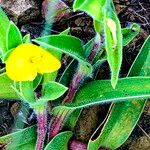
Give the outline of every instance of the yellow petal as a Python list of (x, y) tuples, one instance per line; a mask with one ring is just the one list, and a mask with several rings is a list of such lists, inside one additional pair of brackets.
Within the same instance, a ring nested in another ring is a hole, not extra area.
[(15, 55), (11, 55), (7, 61), (6, 64), (6, 72), (9, 77), (13, 80), (18, 81), (30, 81), (34, 80), (35, 76), (36, 78), (37, 73), (36, 69), (33, 65), (32, 67), (31, 64), (23, 58), (20, 57), (18, 58), (17, 59)]
[(59, 60), (57, 59), (51, 54), (45, 50), (38, 46), (31, 44), (23, 44), (19, 46), (11, 53), (11, 54), (6, 62), (6, 72), (9, 77), (13, 80), (18, 81), (30, 81), (34, 80), (38, 72), (42, 74), (45, 73), (49, 73), (55, 71), (59, 69), (61, 65)]
[(46, 51), (44, 52), (43, 53), (43, 57), (41, 61), (39, 62), (37, 66), (38, 72), (39, 73), (43, 74), (44, 73), (49, 73), (53, 72), (57, 70), (61, 67), (61, 65), (60, 61), (53, 56), (53, 55)]

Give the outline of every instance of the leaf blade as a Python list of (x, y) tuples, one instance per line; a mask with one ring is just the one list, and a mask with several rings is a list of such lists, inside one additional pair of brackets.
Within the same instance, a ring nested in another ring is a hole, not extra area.
[(0, 137), (0, 143), (4, 145), (8, 145), (5, 147), (9, 150), (13, 149), (14, 150), (20, 149), (21, 150), (26, 150), (27, 147), (25, 146), (29, 146), (29, 148), (31, 143), (33, 148), (33, 145), (35, 148), (36, 138), (36, 126), (31, 126), (33, 127), (29, 127), (17, 132), (12, 133), (5, 136)]
[(17, 47), (18, 45), (23, 44), (22, 36), (17, 26), (12, 22), (10, 22), (7, 32), (6, 41), (6, 46), (8, 50), (12, 49)]
[(9, 20), (2, 8), (0, 6), (0, 21), (1, 19), (0, 24), (0, 40), (1, 38), (0, 43), (0, 51), (2, 52), (2, 56), (4, 52), (5, 53), (7, 51), (6, 44), (6, 35), (7, 29), (9, 25)]
[[(89, 148), (87, 149), (92, 150), (92, 148), (106, 147), (111, 149), (115, 149), (122, 145), (127, 139), (131, 133), (140, 117), (142, 113), (146, 103), (146, 100), (142, 99), (138, 100), (136, 100), (124, 102), (122, 102), (114, 104), (112, 108), (108, 118), (103, 128), (101, 133), (97, 138), (96, 140), (90, 140), (88, 146)], [(149, 76), (150, 74), (150, 69), (145, 66), (149, 66), (150, 64), (149, 59), (150, 61), (150, 36), (149, 36), (142, 47), (129, 72), (128, 76), (136, 76), (140, 75)], [(107, 142), (108, 140), (109, 142), (109, 143)]]
[(13, 82), (10, 78), (9, 80), (8, 76), (4, 73), (0, 75), (0, 90), (1, 88), (0, 93), (0, 98), (5, 99), (10, 99), (11, 100), (12, 99), (19, 100), (19, 98), (17, 94), (13, 89), (12, 87), (13, 83)]
[(49, 35), (51, 36), (47, 36), (39, 38), (33, 40), (35, 43), (40, 44), (40, 45), (48, 48), (47, 50), (51, 52), (51, 50), (58, 52), (62, 52), (68, 54), (78, 60), (82, 63), (88, 65), (86, 66), (91, 67), (91, 65), (86, 61), (86, 57), (84, 53), (83, 46), (80, 40), (72, 36), (66, 35)]
[[(150, 78), (148, 77), (131, 77), (133, 78), (128, 78), (120, 79), (117, 86), (116, 85), (116, 89), (112, 89), (112, 88), (109, 82), (111, 81), (107, 80), (101, 80), (93, 81), (87, 84), (81, 88), (79, 92), (78, 91), (75, 97), (74, 102), (73, 104), (68, 104), (65, 106), (72, 108), (72, 109), (77, 108), (79, 108), (91, 105), (103, 103), (114, 102), (120, 102), (124, 100), (129, 100), (137, 98), (148, 98), (150, 95), (150, 91), (149, 87), (150, 87), (149, 81), (150, 83)], [(142, 86), (141, 84), (142, 82)], [(136, 85), (136, 89), (135, 87)], [(92, 94), (91, 92), (92, 90)]]
[(56, 149), (59, 150), (67, 150), (68, 149), (67, 145), (68, 147), (68, 142), (72, 135), (72, 132), (71, 131), (67, 131), (65, 132), (59, 133), (59, 134), (55, 136), (45, 148), (44, 150), (52, 150)]

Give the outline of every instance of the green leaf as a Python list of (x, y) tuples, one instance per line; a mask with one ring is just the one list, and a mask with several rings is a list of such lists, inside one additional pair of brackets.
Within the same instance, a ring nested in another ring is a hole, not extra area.
[[(109, 64), (111, 71), (111, 84), (114, 89), (117, 83), (120, 70), (122, 62), (122, 35), (121, 26), (118, 18), (115, 12), (112, 2), (109, 2), (108, 5), (105, 6), (104, 13), (105, 14), (104, 19), (104, 28), (105, 42), (105, 46), (107, 54), (107, 60)], [(108, 27), (108, 21), (110, 22), (111, 19), (111, 23)], [(116, 27), (113, 27), (114, 26)]]
[[(92, 138), (89, 142), (89, 150), (97, 149), (100, 147), (106, 147), (110, 149), (115, 149), (121, 146), (127, 139), (130, 135), (139, 119), (142, 113), (146, 103), (146, 100), (142, 99), (139, 100), (129, 101), (117, 103), (113, 105), (113, 106), (106, 122), (104, 126), (101, 131), (102, 131), (100, 135), (95, 139)], [(149, 69), (150, 63), (150, 36), (149, 36), (142, 47), (139, 54), (138, 55), (129, 72), (128, 76), (136, 76), (141, 75), (146, 76), (150, 76), (150, 67)]]
[(67, 67), (63, 73), (59, 81), (60, 83), (66, 86), (69, 86), (70, 82), (71, 79), (72, 81), (72, 77), (75, 70), (76, 67), (77, 69), (78, 64), (76, 60), (72, 60), (71, 62)]
[(101, 131), (101, 133), (98, 137), (94, 138), (91, 138), (88, 145), (88, 150), (99, 149), (100, 147), (104, 147), (110, 149), (116, 149), (124, 143), (127, 139), (131, 133), (140, 116), (142, 111), (143, 111), (143, 104), (145, 104), (145, 101), (143, 100), (134, 100), (136, 101), (126, 102), (122, 102), (114, 105), (108, 118), (104, 125), (104, 127)]
[(128, 76), (136, 76), (140, 75), (145, 76), (150, 76), (150, 67), (149, 69), (150, 63), (150, 36), (148, 36), (148, 37), (145, 41), (139, 53), (132, 66), (130, 69)]
[(92, 49), (94, 41), (94, 38), (91, 39), (91, 40), (87, 42), (84, 46), (85, 52), (86, 57), (88, 57)]
[(32, 102), (30, 103), (31, 107), (35, 108), (36, 109), (40, 109), (41, 107), (42, 106), (48, 101), (56, 100), (57, 99), (65, 93), (68, 89), (68, 88), (61, 84), (53, 81), (48, 81), (50, 82), (47, 82), (43, 84), (42, 93), (42, 97), (39, 98), (36, 102)]
[(86, 61), (86, 57), (83, 49), (83, 46), (80, 40), (79, 39), (72, 36), (66, 35), (49, 35), (51, 36), (47, 36), (35, 39), (33, 41), (38, 44), (42, 46), (48, 50), (50, 53), (51, 51), (62, 52), (68, 54), (78, 60), (88, 68), (91, 70), (91, 65)]
[(15, 48), (19, 45), (23, 43), (22, 36), (17, 26), (12, 22), (10, 22), (7, 32), (6, 41), (6, 46), (8, 50)]
[(85, 1), (81, 0), (75, 0), (73, 6), (74, 11), (79, 10), (85, 11), (87, 13), (92, 16), (93, 19), (98, 21), (101, 22), (103, 17), (103, 13), (102, 11), (103, 5), (104, 5), (106, 0), (83, 0)]
[(78, 121), (78, 119), (81, 113), (82, 109), (76, 109), (72, 111), (70, 111), (70, 115), (69, 113), (68, 117), (66, 117), (66, 119), (64, 123), (63, 128), (69, 130), (73, 131), (77, 121)]
[(13, 51), (15, 49), (10, 49), (12, 50), (8, 50), (8, 51), (4, 53), (3, 57), (3, 61), (6, 62), (10, 55)]
[(44, 75), (38, 74), (34, 80), (33, 81), (33, 89), (36, 90), (36, 89), (40, 84), (42, 80), (43, 76)]
[(78, 108), (92, 105), (101, 103), (116, 102), (120, 102), (125, 100), (129, 100), (145, 98), (149, 98), (150, 96), (150, 77), (132, 77), (134, 78), (129, 78), (119, 79), (118, 86), (117, 84), (116, 89), (112, 89), (111, 85), (109, 80), (101, 80), (93, 81), (84, 85), (76, 95), (73, 104), (67, 104), (66, 106), (75, 109), (73, 108)]
[[(54, 81), (56, 79), (58, 71), (55, 71), (55, 72), (44, 74), (43, 80), (43, 84), (49, 81)], [(53, 55), (58, 59), (61, 60), (63, 52), (57, 51), (54, 49), (53, 51), (51, 48), (47, 48), (47, 46), (41, 46), (43, 47), (50, 50)], [(65, 30), (58, 35), (67, 35), (69, 33), (70, 29), (71, 28), (69, 28)]]
[(31, 43), (31, 39), (30, 34), (26, 34), (23, 38), (23, 43)]
[(1, 74), (0, 75), (0, 90), (1, 88), (0, 93), (0, 98), (3, 99), (7, 99), (14, 100), (12, 99), (19, 100), (19, 98), (16, 92), (14, 91), (12, 87), (13, 85), (13, 81), (10, 79), (8, 77), (5, 73)]
[(33, 82), (29, 81), (22, 81), (24, 82), (20, 82), (19, 85), (20, 94), (22, 95), (24, 101), (28, 102), (29, 103), (35, 102), (36, 101), (35, 98), (34, 93)]
[(3, 56), (3, 52), (4, 54), (7, 50), (6, 45), (6, 37), (7, 29), (9, 25), (9, 20), (5, 13), (4, 12), (0, 6), (0, 50)]
[(40, 98), (45, 101), (46, 99), (46, 101), (49, 100), (54, 100), (58, 98), (64, 94), (68, 89), (68, 88), (61, 84), (53, 81), (50, 81), (46, 83), (43, 85), (42, 97)]
[(140, 30), (140, 25), (139, 25), (135, 23), (134, 23), (129, 26), (130, 27), (124, 28), (122, 29), (123, 39), (123, 46), (125, 46), (129, 44), (135, 37), (135, 36), (139, 34)]
[(45, 148), (44, 150), (55, 150), (53, 149), (58, 150), (67, 150), (68, 148), (68, 143), (72, 135), (72, 132), (71, 131), (68, 131), (60, 133), (53, 138)]
[(19, 150), (17, 149), (22, 150), (27, 150), (25, 149), (31, 150), (35, 149), (36, 137), (36, 126), (31, 126), (33, 127), (29, 127), (17, 132), (12, 133), (5, 136), (0, 137), (0, 144), (8, 145), (6, 147), (7, 150)]
[(68, 35), (70, 31), (70, 27), (60, 33), (60, 35)]

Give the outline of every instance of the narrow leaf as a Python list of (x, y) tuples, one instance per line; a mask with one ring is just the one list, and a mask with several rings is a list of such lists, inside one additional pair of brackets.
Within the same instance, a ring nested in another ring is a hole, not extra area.
[(12, 50), (8, 50), (8, 51), (4, 53), (3, 57), (3, 61), (6, 62), (10, 55), (13, 51), (15, 49), (10, 49)]
[(145, 41), (139, 53), (132, 66), (130, 69), (128, 76), (136, 76), (141, 75), (146, 76), (150, 76), (150, 67), (149, 69), (150, 63), (150, 35)]
[(107, 80), (101, 80), (93, 81), (89, 83), (82, 87), (78, 93), (77, 93), (73, 104), (68, 104), (65, 106), (73, 108), (78, 108), (92, 105), (101, 103), (116, 102), (120, 102), (126, 100), (130, 100), (144, 98), (149, 98), (150, 96), (150, 78), (148, 77), (136, 77), (134, 78), (129, 78), (119, 79), (118, 86), (117, 84), (116, 89), (112, 89), (112, 88), (109, 82), (111, 81)]
[(33, 149), (35, 148), (36, 136), (36, 126), (32, 126), (32, 127), (27, 128), (17, 132), (12, 133), (8, 135), (0, 137), (0, 144), (5, 145), (6, 145), (6, 149), (9, 150), (13, 150), (11, 149), (16, 150), (26, 150), (28, 146), (28, 148), (30, 150), (29, 148), (33, 148)]
[(25, 82), (21, 82), (19, 83), (20, 85), (19, 89), (20, 87), (20, 93), (22, 96), (24, 101), (28, 102), (29, 103), (35, 102), (34, 90), (33, 86), (33, 82), (27, 81), (23, 81)]
[(107, 54), (107, 58), (111, 71), (111, 84), (114, 89), (117, 83), (120, 70), (122, 62), (122, 35), (121, 26), (118, 18), (113, 7), (113, 5), (111, 1), (109, 1), (105, 7), (104, 12), (104, 24), (105, 42), (105, 46)]
[(130, 27), (124, 28), (122, 29), (123, 39), (123, 46), (125, 46), (129, 44), (135, 37), (135, 36), (139, 34), (140, 30), (140, 25), (139, 25), (135, 23), (134, 23), (129, 26)]
[(70, 139), (72, 135), (72, 132), (68, 131), (60, 133), (53, 138), (45, 148), (44, 150), (55, 150), (53, 149), (60, 150), (67, 150), (68, 148), (68, 142)]
[(33, 89), (35, 90), (40, 84), (42, 80), (43, 76), (44, 75), (38, 74), (34, 80), (33, 83)]
[[(88, 150), (97, 149), (100, 147), (105, 147), (111, 149), (115, 149), (121, 146), (127, 139), (130, 135), (134, 128), (142, 113), (146, 103), (146, 100), (142, 99), (138, 100), (137, 100), (122, 102), (114, 104), (107, 120), (104, 126), (101, 131), (101, 134), (95, 139), (92, 138), (89, 142)], [(139, 54), (138, 55), (129, 72), (128, 76), (137, 76), (139, 75), (150, 76), (150, 67), (149, 69), (150, 63), (150, 36), (149, 36), (142, 47)], [(144, 84), (143, 87), (145, 86)]]
[(42, 96), (35, 102), (31, 102), (30, 104), (33, 108), (40, 109), (46, 102), (55, 100), (57, 99), (65, 93), (68, 89), (68, 88), (61, 84), (57, 82), (53, 81), (50, 81), (43, 84), (42, 92)]
[(76, 109), (71, 112), (70, 110), (70, 113), (68, 117), (66, 119), (64, 123), (63, 128), (69, 130), (74, 131), (74, 128), (76, 124), (81, 113), (82, 109)]

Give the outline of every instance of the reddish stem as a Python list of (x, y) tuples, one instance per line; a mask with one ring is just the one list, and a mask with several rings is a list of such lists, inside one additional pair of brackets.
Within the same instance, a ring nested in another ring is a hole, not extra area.
[(92, 49), (88, 57), (87, 58), (87, 62), (88, 60), (91, 64), (93, 61), (100, 49), (101, 43), (101, 39), (99, 34), (97, 33), (95, 37), (95, 38)]
[[(73, 98), (76, 93), (76, 92), (80, 86), (81, 84), (81, 82), (86, 75), (85, 73), (82, 73), (82, 69), (79, 68), (78, 72), (74, 77), (70, 85), (68, 93), (66, 97), (63, 102), (64, 104), (69, 103), (71, 103)], [(99, 36), (98, 32), (95, 37), (95, 39), (93, 45), (93, 46), (89, 55), (87, 58), (87, 61), (91, 63), (92, 63), (92, 62), (94, 59), (96, 55), (99, 51), (101, 44), (100, 34)]]
[[(63, 101), (62, 103), (64, 104), (69, 103), (71, 103), (74, 97), (74, 96), (79, 88), (81, 84), (81, 82), (85, 82), (83, 80), (86, 75), (82, 70), (80, 67), (77, 73), (74, 77), (69, 87), (69, 90), (67, 95)], [(62, 126), (64, 119), (64, 117), (62, 120), (58, 119), (58, 115), (57, 118), (53, 118), (52, 121), (51, 125), (50, 126), (50, 130), (49, 135), (50, 139), (56, 135), (57, 134), (58, 134)], [(92, 62), (94, 59), (100, 48), (101, 44), (100, 36), (98, 33), (95, 38), (95, 39), (91, 52), (87, 58), (87, 62), (88, 61), (92, 63)]]
[(61, 130), (63, 119), (61, 116), (55, 116), (57, 117), (53, 117), (53, 118), (50, 125), (49, 135), (48, 139), (49, 137), (49, 141), (56, 135), (57, 135), (60, 130)]
[(37, 134), (36, 150), (42, 150), (43, 148), (45, 138), (47, 129), (47, 116), (45, 111), (41, 112), (41, 111), (37, 113), (37, 121), (38, 127), (37, 132), (38, 136)]
[(85, 75), (82, 73), (78, 72), (73, 79), (71, 84), (70, 85), (68, 93), (66, 97), (63, 101), (63, 104), (70, 103), (71, 103), (73, 98), (75, 94), (78, 89), (81, 82), (81, 81)]

